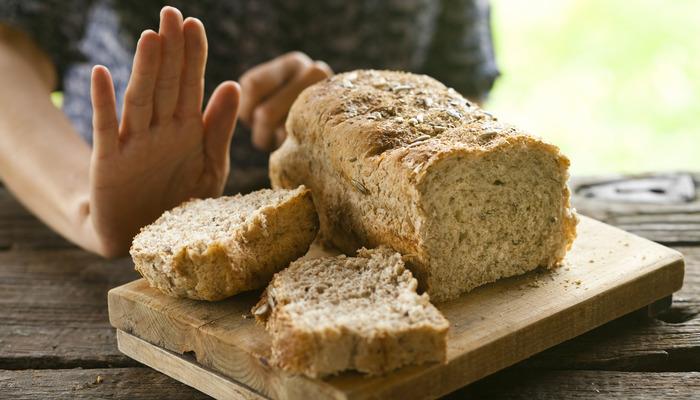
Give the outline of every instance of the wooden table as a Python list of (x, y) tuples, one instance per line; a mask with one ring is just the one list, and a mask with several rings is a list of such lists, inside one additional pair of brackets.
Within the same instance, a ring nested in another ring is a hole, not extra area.
[[(700, 174), (678, 174), (653, 180), (615, 177), (574, 179), (575, 204), (579, 211), (677, 249), (686, 256), (686, 274), (684, 287), (674, 298), (673, 307), (653, 318), (637, 313), (621, 318), (584, 335), (555, 347), (453, 394), (453, 398), (521, 399), (614, 398), (700, 398), (700, 188)], [(108, 289), (137, 278), (129, 259), (106, 261), (78, 249), (55, 234), (29, 214), (4, 188), (0, 187), (0, 397), (19, 399), (71, 398), (178, 399), (206, 398), (206, 396), (124, 356), (116, 349), (115, 333), (108, 323), (106, 295)], [(631, 198), (648, 201), (644, 203), (630, 203)]]

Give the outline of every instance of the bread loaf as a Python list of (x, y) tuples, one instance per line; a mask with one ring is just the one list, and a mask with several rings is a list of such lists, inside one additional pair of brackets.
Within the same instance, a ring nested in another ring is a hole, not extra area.
[(430, 77), (408, 73), (368, 70), (341, 74), (306, 89), (293, 104), (286, 123), (288, 139), (270, 158), (270, 176), (274, 188), (287, 188), (303, 184), (312, 190), (319, 215), (322, 238), (349, 254), (361, 246), (372, 247), (386, 245), (403, 254), (418, 281), (435, 302), (448, 300), (487, 282), (533, 270), (539, 266), (550, 268), (560, 263), (574, 240), (577, 219), (570, 205), (567, 185), (569, 161), (556, 147), (504, 123)]
[(152, 224), (143, 228), (134, 239), (130, 252), (137, 270), (149, 281), (150, 285), (171, 296), (205, 300), (219, 300), (244, 291), (264, 287), (275, 273), (305, 253), (317, 234), (318, 220), (309, 190), (303, 187), (292, 190), (262, 190), (243, 196), (239, 195), (212, 199), (192, 200), (166, 212)]
[(372, 374), (381, 374), (405, 365), (446, 360), (446, 334), (450, 324), (430, 302), (426, 294), (420, 295), (416, 293), (417, 282), (404, 266), (400, 255), (386, 248), (371, 250), (360, 250), (357, 257), (340, 256), (296, 261), (288, 268), (276, 274), (257, 305), (251, 310), (258, 320), (264, 322), (272, 337), (272, 362), (285, 370), (314, 377), (323, 376), (350, 369)]

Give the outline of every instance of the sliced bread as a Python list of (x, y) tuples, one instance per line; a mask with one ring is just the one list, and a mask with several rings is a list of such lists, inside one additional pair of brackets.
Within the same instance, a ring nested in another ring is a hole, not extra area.
[(274, 190), (266, 189), (248, 194), (208, 199), (191, 200), (165, 213), (152, 224), (144, 227), (134, 239), (130, 252), (136, 268), (152, 286), (171, 296), (214, 301), (245, 291), (264, 287), (275, 273), (305, 253), (316, 236), (318, 228), (318, 219), (309, 189), (301, 186), (292, 190)]
[(273, 187), (294, 187), (303, 183), (312, 190), (319, 214), (321, 237), (349, 255), (360, 247), (388, 246), (404, 255), (408, 266), (434, 302), (445, 301), (486, 283), (532, 270), (538, 267), (552, 268), (560, 263), (574, 240), (577, 218), (570, 205), (567, 185), (569, 160), (555, 146), (503, 122), (437, 81), (427, 76), (400, 72), (363, 70), (340, 74), (305, 89), (293, 104), (286, 122), (287, 140), (270, 158), (270, 176)]
[(347, 370), (355, 370), (370, 374), (381, 374), (405, 365), (446, 360), (446, 339), (449, 323), (430, 302), (427, 294), (416, 294), (417, 283), (410, 271), (405, 268), (400, 255), (386, 248), (371, 250), (361, 249), (355, 257), (340, 256), (296, 261), (286, 269), (276, 274), (259, 302), (251, 311), (258, 321), (264, 322), (272, 338), (272, 362), (283, 369), (313, 377), (325, 376)]

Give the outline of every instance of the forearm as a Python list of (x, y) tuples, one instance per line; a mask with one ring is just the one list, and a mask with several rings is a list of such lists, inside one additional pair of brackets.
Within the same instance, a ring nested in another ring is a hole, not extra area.
[(0, 177), (4, 183), (23, 204), (48, 225), (71, 241), (88, 250), (104, 254), (106, 247), (95, 234), (90, 218), (89, 197), (89, 178), (90, 148), (75, 132), (67, 118), (51, 103), (46, 79), (32, 63), (30, 59), (16, 51), (8, 44), (0, 41), (0, 143)]

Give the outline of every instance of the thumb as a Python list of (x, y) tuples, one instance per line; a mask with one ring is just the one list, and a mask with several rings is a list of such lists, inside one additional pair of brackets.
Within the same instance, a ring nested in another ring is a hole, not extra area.
[(211, 160), (213, 164), (211, 166), (218, 169), (224, 166), (229, 160), (229, 149), (238, 114), (240, 94), (240, 87), (237, 82), (229, 81), (225, 81), (219, 85), (213, 93), (209, 101), (203, 116), (203, 120), (205, 132), (204, 137), (204, 147), (207, 158)]

